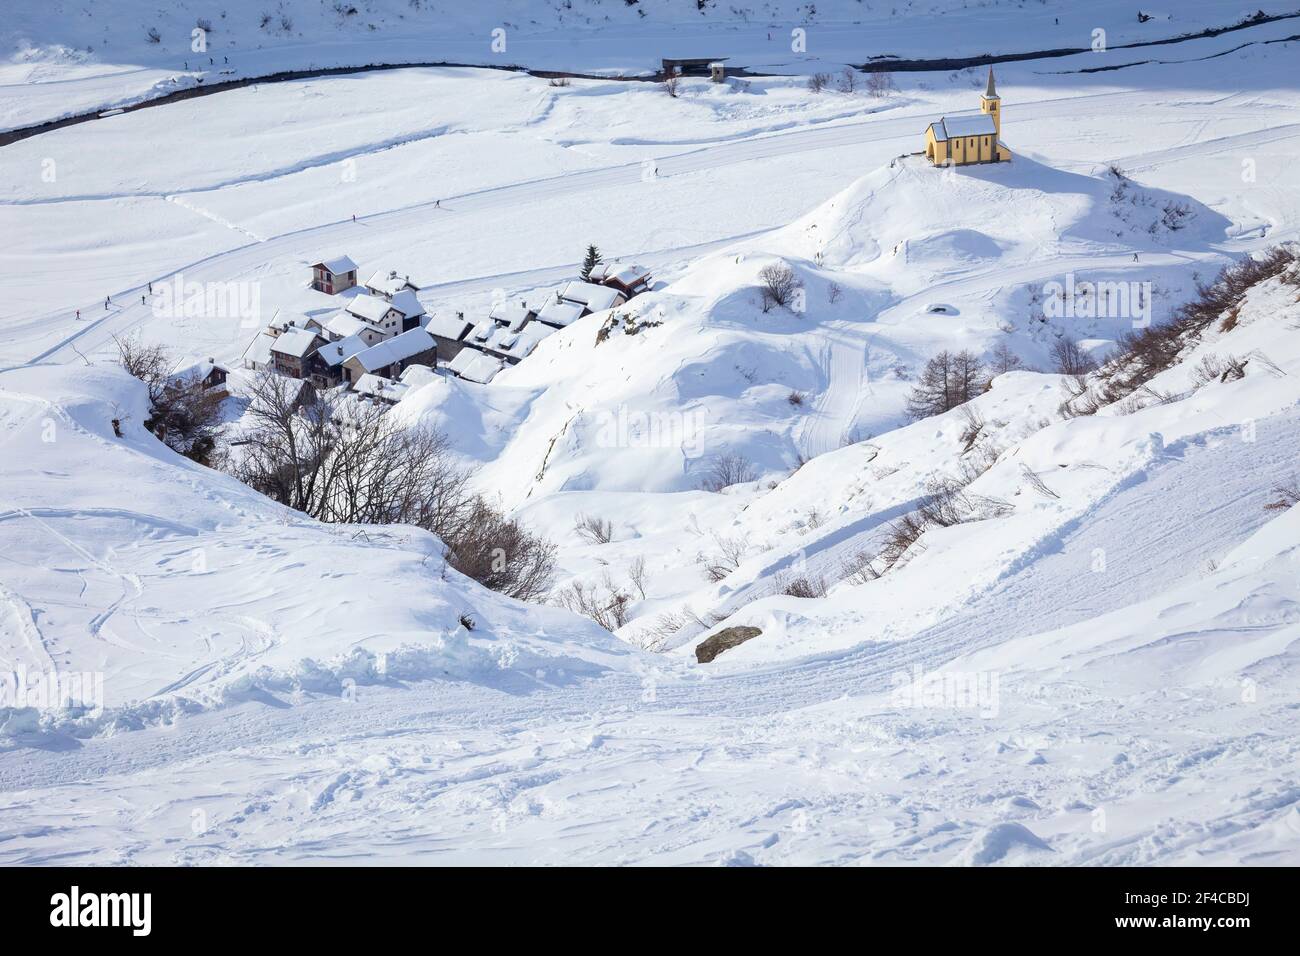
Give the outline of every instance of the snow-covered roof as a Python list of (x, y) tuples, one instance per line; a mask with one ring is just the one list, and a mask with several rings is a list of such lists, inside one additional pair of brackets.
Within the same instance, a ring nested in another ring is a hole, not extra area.
[(464, 319), (455, 316), (439, 315), (422, 316), (422, 324), (425, 329), (435, 336), (453, 341), (459, 341), (467, 334), (472, 327), (471, 323)]
[(284, 331), (294, 327), (303, 328), (320, 327), (320, 323), (304, 314), (282, 309), (277, 309), (269, 322), (270, 327)]
[(313, 268), (318, 267), (323, 267), (333, 274), (336, 275), (357, 270), (357, 264), (346, 255), (342, 255), (330, 259), (324, 260), (313, 265)]
[(341, 338), (357, 335), (369, 329), (373, 328), (371, 324), (345, 311), (340, 311), (330, 318), (324, 328), (332, 335)]
[(245, 350), (242, 357), (245, 362), (257, 365), (264, 365), (270, 362), (272, 347), (276, 341), (276, 336), (266, 331), (261, 331), (250, 343)]
[(374, 374), (366, 373), (361, 376), (353, 386), (355, 392), (362, 395), (367, 395), (390, 402), (399, 402), (404, 396), (411, 386)]
[(404, 317), (411, 318), (425, 314), (425, 309), (411, 289), (403, 289), (393, 294), (391, 301), (391, 307), (402, 313)]
[(566, 327), (581, 317), (585, 307), (577, 303), (565, 301), (556, 301), (552, 299), (537, 314), (538, 321), (560, 328)]
[(272, 347), (272, 351), (281, 354), (299, 358), (306, 358), (322, 341), (319, 335), (309, 330), (298, 328), (291, 328), (278, 337)]
[(392, 307), (388, 300), (366, 294), (358, 294), (352, 298), (346, 307), (347, 312), (373, 323), (379, 323)]
[(440, 376), (435, 370), (427, 366), (419, 365), (412, 365), (403, 370), (399, 378), (401, 382), (413, 389), (438, 380)]
[(436, 343), (432, 336), (423, 328), (415, 328), (379, 343), (358, 353), (354, 357), (366, 372), (370, 372), (387, 367), (395, 363), (436, 348)]
[(481, 384), (488, 384), (502, 368), (504, 362), (499, 358), (488, 355), (473, 348), (465, 348), (454, 357), (447, 367), (454, 373), (464, 379)]
[(333, 367), (341, 364), (354, 355), (366, 350), (369, 346), (360, 335), (350, 335), (336, 342), (332, 342), (321, 346), (317, 354), (328, 366)]
[(179, 361), (172, 370), (169, 377), (171, 382), (181, 384), (188, 382), (205, 380), (215, 369), (225, 373), (229, 371), (224, 365), (215, 362), (213, 358), (197, 358), (193, 356), (187, 356)]
[(975, 115), (950, 118), (946, 117), (941, 118), (938, 122), (945, 134), (944, 138), (955, 138), (984, 135), (996, 135), (997, 130), (992, 117), (988, 114), (981, 113)]
[(368, 288), (387, 296), (392, 296), (405, 289), (418, 287), (406, 275), (398, 273), (394, 270), (381, 270), (375, 272), (364, 284)]
[(594, 312), (602, 311), (610, 308), (622, 301), (624, 297), (620, 291), (609, 286), (580, 281), (569, 281), (560, 292), (561, 298), (567, 301), (580, 303), (586, 306), (587, 310)]
[(595, 266), (590, 274), (590, 282), (604, 282), (616, 281), (629, 288), (650, 281), (650, 272), (646, 267), (635, 264), (605, 263), (600, 263)]
[(490, 320), (483, 320), (474, 327), (465, 341), (471, 347), (515, 361), (521, 360), (529, 355), (541, 340), (555, 331), (555, 327), (537, 322), (527, 322), (518, 330), (506, 326), (498, 325)]
[(489, 317), (495, 322), (512, 329), (517, 330), (525, 324), (533, 314), (523, 302), (516, 300), (497, 302), (489, 313)]

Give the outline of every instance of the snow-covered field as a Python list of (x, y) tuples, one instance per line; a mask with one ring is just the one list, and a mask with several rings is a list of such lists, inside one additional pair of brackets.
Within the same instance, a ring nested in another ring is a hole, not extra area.
[[(1192, 2), (1139, 26), (1128, 5), (988, 4), (908, 4), (888, 17), (862, 3), (820, 4), (813, 19), (780, 2), (742, 19), (669, 1), (467, 8), (378, 0), (321, 20), (307, 2), (281, 4), (294, 29), (263, 29), (245, 3), (213, 31), (213, 57), (249, 75), (320, 65), (444, 61), (491, 66), (490, 30), (507, 23), (510, 63), (605, 76), (653, 72), (662, 54), (729, 55), (753, 77), (684, 80), (676, 98), (649, 81), (576, 77), (564, 86), (524, 73), (474, 67), (411, 68), (260, 84), (55, 129), (0, 148), (0, 504), (0, 758), (0, 863), (1294, 864), (1299, 862), (1300, 509), (1267, 507), (1300, 475), (1300, 288), (1286, 275), (1261, 282), (1140, 392), (1087, 416), (1062, 414), (1072, 379), (1049, 371), (1062, 335), (1103, 359), (1132, 328), (1165, 321), (1225, 264), (1300, 238), (1295, 19), (1162, 46), (998, 64), (1010, 163), (939, 172), (917, 155), (929, 120), (976, 110), (986, 70), (897, 72), (889, 95), (808, 89), (807, 74), (880, 54), (933, 58), (1087, 45), (1099, 25), (1113, 46), (1236, 23), (1250, 11)], [(114, 365), (115, 339), (130, 336), (232, 365), (276, 309), (324, 318), (338, 301), (308, 288), (309, 264), (334, 254), (411, 274), (430, 313), (481, 316), (501, 296), (537, 296), (574, 275), (586, 245), (654, 270), (655, 290), (573, 323), (485, 387), (447, 376), (415, 389), (388, 415), (443, 430), (480, 491), (559, 547), (551, 604), (521, 604), (447, 569), (438, 539), (413, 527), (322, 525), (174, 453), (145, 431), (146, 391)], [(14, 128), (183, 86), (193, 2), (111, 18), (84, 0), (22, 10), (0, 37), (0, 126)], [(945, 348), (1021, 360), (964, 408), (909, 422), (904, 405), (927, 359)], [(929, 529), (892, 570), (872, 580), (860, 561), (941, 480), (963, 476), (979, 519)], [(156, 314), (146, 289), (176, 279), (252, 289), (260, 314), (178, 318)], [(1127, 312), (1043, 317), (1044, 289), (1085, 281), (1140, 289)], [(102, 689), (102, 712), (63, 710), (13, 688), (47, 674), (82, 676)], [(558, 605), (573, 584), (628, 597), (613, 633)], [(761, 308), (757, 273), (772, 263), (791, 266), (805, 293), (796, 308)], [(695, 658), (703, 638), (736, 625), (762, 633), (704, 665)], [(745, 479), (721, 491), (702, 490), (719, 455), (747, 462)], [(579, 518), (609, 522), (607, 542), (577, 532)], [(791, 28), (804, 26), (809, 53), (786, 56)], [(1239, 378), (1206, 371), (1242, 360)]]

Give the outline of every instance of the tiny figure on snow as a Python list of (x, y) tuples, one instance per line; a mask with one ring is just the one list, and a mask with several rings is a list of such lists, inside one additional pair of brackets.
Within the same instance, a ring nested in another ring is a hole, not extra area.
[(106, 296), (104, 307), (106, 311), (109, 307), (110, 301), (110, 297)]
[(141, 303), (143, 306), (146, 302), (146, 296), (142, 294), (141, 297)]
[(1133, 255), (1133, 261), (1135, 262), (1139, 261), (1139, 257), (1138, 253), (1135, 252)]
[(149, 282), (148, 283), (148, 293), (152, 295), (152, 285), (151, 281)]

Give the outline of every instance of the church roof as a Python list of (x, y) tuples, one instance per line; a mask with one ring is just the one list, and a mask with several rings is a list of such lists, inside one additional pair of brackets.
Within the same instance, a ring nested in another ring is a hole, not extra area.
[[(955, 117), (951, 118), (944, 117), (934, 124), (937, 139), (942, 140), (964, 137), (986, 135), (996, 135), (997, 131), (992, 115), (981, 113), (975, 115)], [(938, 135), (942, 131), (943, 135)]]
[(992, 98), (997, 97), (993, 69), (991, 65), (989, 70), (985, 97)]

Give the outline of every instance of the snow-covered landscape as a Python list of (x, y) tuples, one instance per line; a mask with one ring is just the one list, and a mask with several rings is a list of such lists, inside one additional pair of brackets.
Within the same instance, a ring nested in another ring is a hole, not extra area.
[(1295, 866), (1300, 852), (1300, 9), (1195, 0), (1150, 11), (1112, 0), (826, 0), (822, 3), (631, 0), (344, 0), (22, 1), (0, 31), (0, 610), (0, 865), (548, 865)]

